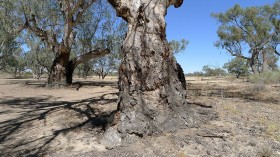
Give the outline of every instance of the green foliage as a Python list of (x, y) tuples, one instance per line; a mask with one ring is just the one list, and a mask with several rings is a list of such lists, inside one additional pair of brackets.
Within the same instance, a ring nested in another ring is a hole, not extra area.
[(0, 1), (0, 51), (0, 70), (10, 71), (17, 63), (16, 58), (20, 52), (21, 50), (19, 41), (17, 40), (17, 36), (14, 33), (14, 27), (13, 18), (14, 20), (13, 14), (11, 14), (12, 11), (15, 6), (13, 2), (15, 1), (11, 0), (6, 0), (4, 1)]
[(78, 65), (76, 69), (76, 73), (79, 77), (80, 79), (80, 77), (87, 78), (87, 76), (91, 75), (92, 73), (92, 63), (93, 65), (92, 61), (89, 61)]
[(26, 35), (24, 40), (27, 46), (28, 46), (30, 50), (26, 52), (26, 65), (28, 70), (30, 70), (33, 76), (33, 78), (35, 78), (39, 79), (45, 73), (49, 74), (51, 70), (52, 61), (53, 61), (55, 57), (54, 53), (52, 53), (50, 49), (47, 48), (46, 44), (42, 43), (39, 39), (39, 38), (31, 34), (31, 35), (28, 36)]
[(105, 77), (108, 74), (116, 71), (120, 63), (120, 51), (125, 35), (127, 31), (127, 26), (125, 22), (121, 19), (117, 17), (113, 8), (105, 1), (100, 1), (99, 3), (95, 3), (94, 5), (85, 16), (84, 20), (87, 20), (87, 22), (83, 23), (78, 27), (79, 29), (77, 32), (77, 41), (75, 45), (75, 50), (77, 56), (81, 55), (91, 50), (96, 49), (101, 49), (110, 48), (111, 53), (103, 57), (94, 59), (86, 63), (79, 65), (77, 70), (78, 75), (84, 77), (88, 75), (93, 71), (93, 72), (101, 77)]
[[(6, 71), (15, 75), (26, 73), (23, 71), (37, 71), (34, 69), (38, 69), (38, 62), (36, 61), (39, 57), (42, 62), (46, 62), (45, 55), (50, 56), (46, 54), (36, 54), (43, 51), (39, 45), (41, 45), (44, 43), (36, 39), (27, 39), (33, 34), (29, 31), (24, 31), (20, 34), (18, 33), (22, 30), (25, 17), (31, 14), (36, 14), (38, 19), (45, 19), (42, 21), (37, 21), (38, 27), (43, 28), (48, 28), (47, 31), (56, 25), (50, 25), (49, 21), (58, 16), (53, 16), (54, 12), (51, 12), (54, 10), (49, 10), (50, 7), (54, 5), (49, 1), (39, 1), (35, 0), (25, 1), (10, 0), (0, 1), (0, 25), (4, 27), (0, 27), (0, 64), (0, 68)], [(26, 46), (32, 50), (28, 51), (26, 50)], [(34, 47), (37, 45), (37, 48)]]
[(173, 53), (176, 54), (181, 52), (184, 51), (189, 43), (190, 42), (184, 39), (183, 39), (179, 41), (175, 40), (171, 40), (169, 43), (169, 45)]
[(21, 52), (23, 51), (18, 51), (12, 55), (10, 55), (5, 66), (5, 70), (4, 68), (3, 70), (9, 73), (14, 75), (15, 78), (19, 73), (19, 76), (23, 75), (22, 74), (26, 69), (26, 61), (25, 54)]
[(251, 75), (249, 78), (249, 81), (253, 83), (258, 83), (271, 84), (275, 84), (280, 83), (280, 71), (278, 70), (275, 71), (265, 72), (264, 73)]
[(204, 76), (223, 76), (227, 75), (227, 72), (224, 70), (218, 67), (216, 68), (211, 68), (207, 65), (204, 65), (202, 70), (204, 74)]
[(234, 75), (238, 78), (241, 76), (248, 76), (250, 74), (249, 67), (247, 64), (246, 60), (236, 57), (238, 58), (235, 58), (228, 62), (224, 64), (223, 68), (227, 70), (229, 74), (233, 74)]
[(266, 61), (261, 61), (261, 55), (266, 55), (267, 50), (273, 51), (273, 55), (279, 54), (277, 48), (280, 42), (279, 27), (280, 29), (280, 22), (279, 18), (280, 14), (280, 1), (276, 1), (272, 6), (266, 5), (267, 6), (242, 8), (238, 4), (224, 13), (220, 13), (212, 14), (213, 17), (216, 18), (220, 25), (217, 31), (217, 33), (220, 39), (214, 43), (216, 47), (224, 49), (228, 52), (233, 56), (239, 57), (245, 59), (250, 63), (251, 68), (255, 73), (255, 69), (261, 69), (262, 63), (266, 63)]
[[(126, 24), (121, 18), (117, 18), (115, 11), (107, 1), (97, 0), (87, 9), (85, 11), (80, 8), (77, 11), (72, 20), (76, 20), (78, 18), (78, 14), (83, 13), (79, 21), (70, 31), (71, 41), (66, 36), (68, 31), (66, 25), (68, 24), (66, 14), (62, 11), (64, 3), (59, 3), (63, 1), (51, 0), (42, 1), (34, 0), (25, 1), (10, 0), (0, 1), (0, 25), (0, 69), (7, 69), (7, 71), (14, 71), (12, 68), (16, 65), (23, 65), (18, 55), (13, 55), (18, 51), (26, 55), (22, 56), (25, 60), (25, 70), (32, 72), (37, 78), (45, 72), (50, 72), (50, 69), (55, 56), (58, 56), (62, 42), (66, 43), (70, 43), (68, 48), (70, 49), (71, 53), (70, 59), (82, 55), (95, 49), (108, 48), (112, 52), (103, 59), (98, 59), (79, 65), (78, 68), (81, 74), (87, 76), (94, 69), (106, 69), (106, 71), (115, 71), (120, 61), (120, 57), (119, 53), (127, 28)], [(73, 5), (78, 1), (69, 1), (69, 4)], [(29, 26), (25, 25), (28, 20)], [(21, 47), (25, 48), (23, 53)], [(88, 1), (83, 1), (83, 3), (90, 2)], [(45, 33), (47, 36), (40, 35)], [(70, 7), (69, 9), (74, 9)]]
[(277, 61), (278, 63), (279, 57), (278, 55), (277, 57), (271, 49), (265, 49), (261, 52), (265, 52), (264, 53), (259, 54), (258, 63), (263, 66), (260, 67), (262, 72), (271, 71), (277, 70), (278, 68)]
[(218, 67), (212, 68), (208, 65), (207, 65), (203, 66), (203, 67), (202, 71), (198, 71), (191, 73), (186, 74), (186, 76), (208, 76), (206, 77), (211, 76), (226, 76), (227, 74), (227, 72), (221, 68)]

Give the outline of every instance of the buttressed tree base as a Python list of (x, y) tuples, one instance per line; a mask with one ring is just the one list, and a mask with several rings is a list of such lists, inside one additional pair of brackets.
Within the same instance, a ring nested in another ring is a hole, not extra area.
[(122, 51), (122, 62), (119, 69), (119, 92), (118, 112), (115, 118), (119, 118), (117, 124), (106, 131), (104, 139), (108, 139), (119, 144), (121, 140), (125, 140), (132, 137), (141, 137), (163, 132), (173, 132), (180, 128), (184, 128), (195, 124), (197, 120), (197, 115), (186, 102), (186, 90), (179, 78), (182, 73), (181, 68), (177, 66), (175, 58), (168, 44), (166, 37), (166, 29), (165, 16), (167, 12), (167, 8), (172, 5), (176, 7), (180, 7), (184, 0), (108, 0), (111, 5), (116, 9), (117, 15), (123, 18), (128, 24), (128, 32), (123, 44)]

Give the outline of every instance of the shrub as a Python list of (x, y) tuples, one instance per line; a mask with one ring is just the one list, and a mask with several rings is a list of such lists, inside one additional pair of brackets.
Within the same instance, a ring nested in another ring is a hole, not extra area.
[(279, 70), (277, 71), (266, 72), (259, 74), (252, 75), (249, 77), (249, 81), (253, 83), (258, 83), (271, 84), (275, 84), (280, 83), (280, 72)]
[(249, 71), (249, 67), (246, 63), (246, 60), (237, 57), (228, 62), (224, 64), (223, 68), (226, 69), (227, 69), (228, 73), (231, 74), (235, 75), (238, 79), (241, 76), (247, 76), (251, 73)]

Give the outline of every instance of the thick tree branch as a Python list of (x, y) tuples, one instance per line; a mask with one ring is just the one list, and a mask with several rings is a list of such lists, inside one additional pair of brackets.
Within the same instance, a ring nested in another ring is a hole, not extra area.
[(74, 67), (75, 67), (80, 64), (88, 61), (94, 58), (96, 58), (100, 57), (105, 56), (105, 55), (110, 53), (110, 50), (108, 49), (103, 50), (97, 49), (99, 50), (94, 50), (89, 52), (82, 55), (77, 58), (76, 57), (76, 61)]
[(28, 28), (28, 21), (26, 21), (25, 24), (14, 30), (14, 33), (17, 34), (24, 30), (24, 29)]
[(242, 58), (248, 60), (252, 59), (251, 58), (244, 56), (241, 54), (234, 53), (233, 50), (227, 47), (224, 48), (233, 56)]
[[(184, 0), (166, 0), (167, 7), (168, 7), (172, 5), (174, 5), (175, 9), (176, 8), (180, 7), (183, 3)], [(110, 3), (115, 9), (117, 5), (121, 5), (117, 3), (121, 3), (121, 1), (119, 0), (108, 0), (109, 4)]]
[(175, 8), (178, 8), (182, 5), (183, 1), (184, 0), (169, 0), (169, 6), (174, 5)]
[(275, 32), (271, 35), (270, 36), (266, 41), (261, 42), (259, 46), (257, 46), (260, 51), (264, 49), (265, 45), (266, 45), (270, 43), (272, 41), (273, 37), (277, 35), (277, 32)]
[(245, 33), (249, 36), (251, 36), (251, 33), (250, 33), (238, 23), (236, 16), (234, 18), (229, 16), (229, 18), (231, 21), (231, 23), (239, 28)]
[[(53, 33), (52, 38), (50, 38), (48, 32), (39, 27), (37, 23), (35, 15), (33, 14), (28, 18), (25, 12), (24, 11), (25, 22), (22, 26), (15, 30), (15, 33), (19, 33), (25, 29), (29, 29), (31, 31), (36, 34), (36, 36), (40, 37), (42, 41), (46, 41), (52, 46), (58, 46), (59, 44), (56, 39), (55, 33), (54, 35)], [(23, 5), (22, 3), (22, 6), (24, 9)]]
[(64, 40), (63, 46), (67, 48), (69, 48), (72, 44), (73, 41), (75, 37), (75, 33), (73, 32), (73, 28), (78, 25), (85, 11), (90, 8), (90, 6), (97, 0), (91, 0), (87, 2), (84, 0), (78, 0), (75, 5), (74, 2), (69, 3), (69, 1), (65, 0), (62, 6), (67, 6), (66, 8), (61, 7), (62, 12), (66, 15), (66, 19), (65, 20), (66, 24), (64, 30)]

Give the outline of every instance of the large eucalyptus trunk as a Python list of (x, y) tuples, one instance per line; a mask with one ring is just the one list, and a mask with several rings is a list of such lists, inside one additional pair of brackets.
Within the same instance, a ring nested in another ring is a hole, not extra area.
[(62, 86), (67, 85), (66, 79), (67, 67), (69, 60), (70, 52), (66, 52), (62, 53), (62, 51), (54, 60), (51, 69), (50, 74), (48, 80), (48, 84), (52, 86), (55, 85), (59, 85), (57, 86), (64, 85)]
[[(186, 102), (186, 93), (184, 79), (182, 80), (182, 73), (181, 68), (177, 64), (173, 54), (169, 47), (166, 37), (166, 28), (165, 17), (167, 9), (171, 4), (178, 8), (181, 5), (183, 0), (172, 1), (148, 0), (108, 0), (117, 11), (118, 15), (128, 22), (128, 32), (122, 48), (122, 62), (119, 69), (119, 91), (118, 114), (119, 120), (116, 126), (122, 138), (130, 137), (130, 135), (140, 136), (140, 137), (166, 131), (173, 131), (194, 124), (194, 120), (195, 114)], [(179, 77), (182, 81), (180, 82)]]

